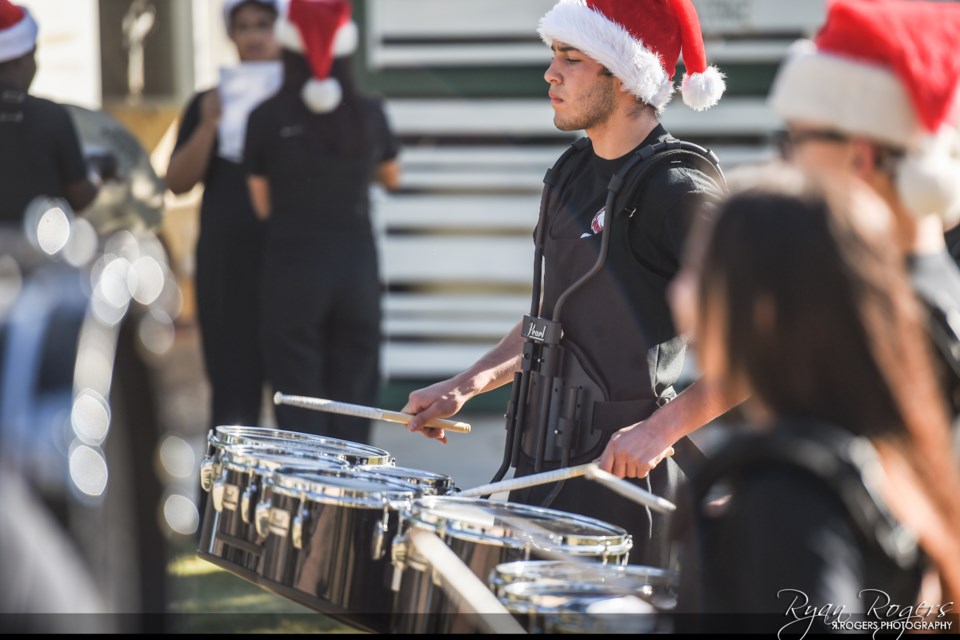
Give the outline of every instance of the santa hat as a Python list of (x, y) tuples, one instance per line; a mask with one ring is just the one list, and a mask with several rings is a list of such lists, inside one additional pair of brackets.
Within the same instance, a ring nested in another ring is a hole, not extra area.
[(326, 113), (334, 111), (342, 100), (342, 89), (338, 81), (330, 76), (334, 59), (352, 54), (357, 48), (359, 41), (359, 30), (351, 18), (351, 5), (343, 0), (290, 0), (289, 8), (285, 16), (281, 15), (276, 22), (276, 39), (282, 47), (305, 55), (315, 77), (306, 83), (301, 94), (309, 109), (317, 113)]
[(21, 57), (31, 52), (35, 48), (38, 31), (38, 27), (28, 10), (24, 7), (12, 4), (9, 0), (0, 0), (0, 63), (10, 61)]
[(633, 95), (661, 111), (671, 99), (674, 88), (673, 79), (681, 52), (686, 72), (681, 85), (681, 91), (685, 104), (698, 111), (714, 106), (720, 99), (725, 89), (724, 75), (714, 67), (708, 67), (698, 16), (691, 0), (561, 0), (558, 4), (541, 19), (538, 32), (549, 47), (557, 40), (570, 45), (604, 66), (627, 87)]
[(248, 4), (256, 4), (268, 9), (279, 12), (277, 0), (225, 0), (223, 7), (223, 16), (225, 25), (228, 32), (230, 31), (234, 13), (241, 5)]
[(861, 136), (907, 152), (897, 167), (896, 184), (900, 200), (916, 215), (938, 214), (951, 224), (960, 219), (960, 136), (957, 131), (960, 60), (956, 50), (960, 39), (960, 4), (901, 0), (837, 0), (830, 5), (827, 20), (814, 42), (799, 42), (779, 72), (770, 97), (771, 106), (783, 119), (808, 122), (855, 136)]

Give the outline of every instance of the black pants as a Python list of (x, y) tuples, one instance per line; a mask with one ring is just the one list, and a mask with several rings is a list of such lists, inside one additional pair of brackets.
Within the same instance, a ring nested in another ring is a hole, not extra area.
[[(669, 568), (671, 558), (670, 531), (670, 516), (652, 511), (613, 492), (602, 485), (582, 478), (565, 481), (562, 490), (548, 508), (589, 517), (624, 528), (633, 537), (633, 547), (630, 553), (630, 564)], [(683, 474), (673, 459), (667, 459), (653, 470), (646, 479), (629, 481), (637, 486), (673, 502)], [(540, 506), (556, 486), (552, 484), (511, 492), (510, 501)], [(519, 477), (534, 474), (533, 461), (522, 455), (515, 476)], [(544, 471), (556, 469), (559, 465), (544, 465)]]
[[(380, 285), (376, 249), (372, 239), (313, 244), (308, 252), (292, 250), (297, 244), (270, 240), (265, 265), (263, 287), (264, 304), (262, 342), (267, 372), (275, 391), (370, 406), (376, 405), (379, 389), (379, 370), (381, 335)], [(356, 418), (278, 405), (275, 411), (280, 428), (364, 443), (370, 440), (370, 422)]]
[(198, 319), (201, 331), (203, 355), (212, 393), (211, 426), (230, 425), (258, 425), (260, 420), (264, 378), (264, 372), (259, 345), (260, 321), (260, 285), (262, 261), (262, 238), (232, 237), (226, 234), (205, 231), (199, 239), (197, 249), (196, 294)]

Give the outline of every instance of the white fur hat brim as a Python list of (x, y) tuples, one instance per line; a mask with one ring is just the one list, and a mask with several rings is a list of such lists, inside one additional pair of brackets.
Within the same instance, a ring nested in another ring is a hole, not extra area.
[(670, 102), (674, 89), (673, 82), (664, 69), (658, 56), (633, 37), (626, 29), (593, 10), (582, 0), (562, 0), (541, 19), (538, 32), (547, 46), (552, 46), (554, 41), (560, 41), (574, 47), (605, 67), (626, 86), (630, 92), (645, 103), (660, 111)]
[(0, 31), (0, 63), (14, 60), (26, 55), (35, 49), (39, 29), (36, 22), (26, 7), (21, 7), (24, 12), (23, 18), (10, 28)]

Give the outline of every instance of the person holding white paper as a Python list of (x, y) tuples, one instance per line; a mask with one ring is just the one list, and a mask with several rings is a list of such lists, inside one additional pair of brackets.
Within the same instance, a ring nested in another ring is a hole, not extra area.
[(283, 75), (273, 31), (278, 9), (276, 0), (226, 0), (223, 7), (226, 29), (237, 49), (240, 65), (221, 70), (221, 86), (194, 96), (182, 116), (178, 140), (167, 172), (167, 185), (176, 195), (188, 192), (201, 182), (205, 185), (200, 217), (200, 233), (196, 250), (196, 297), (205, 366), (212, 390), (211, 426), (230, 424), (255, 425), (259, 423), (264, 376), (259, 347), (259, 292), (264, 230), (251, 205), (242, 164), (246, 121), (251, 110), (278, 89)]

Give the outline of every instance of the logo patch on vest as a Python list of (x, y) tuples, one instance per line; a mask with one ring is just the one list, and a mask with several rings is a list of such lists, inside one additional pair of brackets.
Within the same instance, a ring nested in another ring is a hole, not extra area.
[(594, 216), (590, 226), (590, 232), (584, 233), (581, 237), (581, 239), (587, 238), (602, 233), (605, 223), (605, 206)]

